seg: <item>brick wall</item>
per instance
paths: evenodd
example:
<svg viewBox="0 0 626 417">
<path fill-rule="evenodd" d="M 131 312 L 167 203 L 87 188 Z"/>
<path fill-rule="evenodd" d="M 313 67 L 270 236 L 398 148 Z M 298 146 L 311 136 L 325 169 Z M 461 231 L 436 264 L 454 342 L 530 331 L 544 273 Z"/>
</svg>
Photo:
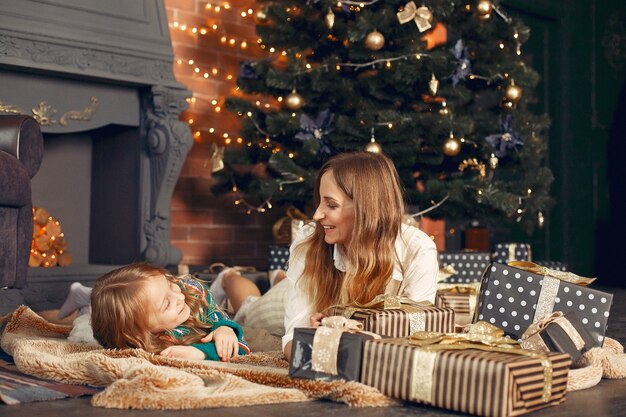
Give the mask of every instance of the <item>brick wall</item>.
<svg viewBox="0 0 626 417">
<path fill-rule="evenodd" d="M 236 82 L 240 61 L 264 57 L 264 52 L 257 46 L 254 17 L 248 14 L 248 9 L 256 10 L 256 2 L 248 0 L 236 1 L 165 0 L 173 48 L 175 57 L 174 70 L 177 80 L 194 93 L 195 101 L 190 102 L 189 109 L 181 115 L 181 119 L 190 123 L 195 143 L 186 160 L 172 198 L 172 244 L 181 249 L 183 256 L 182 262 L 191 265 L 209 265 L 214 262 L 223 262 L 229 265 L 251 265 L 261 269 L 267 269 L 268 245 L 274 241 L 270 227 L 285 212 L 280 208 L 275 208 L 264 213 L 245 214 L 234 205 L 232 196 L 213 196 L 210 190 L 212 179 L 210 155 L 214 143 L 225 144 L 225 132 L 232 140 L 236 140 L 238 129 L 238 118 L 223 108 L 224 97 L 236 94 Z"/>
</svg>

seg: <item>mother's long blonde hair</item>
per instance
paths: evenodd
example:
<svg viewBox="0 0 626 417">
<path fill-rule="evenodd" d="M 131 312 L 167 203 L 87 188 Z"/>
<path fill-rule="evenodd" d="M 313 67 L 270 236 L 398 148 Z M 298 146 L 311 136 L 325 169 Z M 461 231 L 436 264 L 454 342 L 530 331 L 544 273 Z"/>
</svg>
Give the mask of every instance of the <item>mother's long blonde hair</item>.
<svg viewBox="0 0 626 417">
<path fill-rule="evenodd" d="M 394 269 L 395 251 L 395 242 L 400 230 L 405 210 L 403 193 L 398 175 L 392 160 L 381 154 L 361 151 L 336 155 L 328 160 L 319 171 L 315 185 L 314 200 L 316 209 L 320 203 L 319 189 L 322 175 L 327 172 L 331 173 L 338 187 L 354 202 L 354 224 L 352 233 L 345 247 L 348 263 L 345 274 L 333 267 L 333 247 L 324 241 L 325 233 L 323 227 L 317 222 L 315 233 L 294 251 L 306 251 L 306 259 L 304 271 L 301 278 L 304 289 L 307 293 L 316 311 L 321 311 L 333 305 L 357 302 L 364 303 L 383 293 Z"/>
</svg>

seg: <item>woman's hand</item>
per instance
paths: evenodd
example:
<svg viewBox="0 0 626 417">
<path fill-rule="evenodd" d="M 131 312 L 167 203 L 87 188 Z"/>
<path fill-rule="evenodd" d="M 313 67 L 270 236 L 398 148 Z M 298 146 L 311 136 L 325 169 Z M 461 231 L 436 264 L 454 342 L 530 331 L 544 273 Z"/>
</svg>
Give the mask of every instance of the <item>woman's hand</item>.
<svg viewBox="0 0 626 417">
<path fill-rule="evenodd" d="M 227 326 L 221 326 L 200 340 L 201 342 L 206 343 L 214 341 L 217 353 L 221 361 L 229 362 L 231 358 L 238 356 L 239 343 L 236 335 L 233 329 Z"/>
<path fill-rule="evenodd" d="M 327 316 L 322 313 L 314 313 L 314 314 L 310 316 L 310 326 L 314 328 L 320 327 L 322 319 L 326 317 Z"/>
<path fill-rule="evenodd" d="M 189 359 L 197 359 L 201 360 L 205 359 L 205 354 L 200 350 L 192 346 L 174 345 L 167 348 L 160 352 L 160 355 L 170 358 Z"/>
</svg>

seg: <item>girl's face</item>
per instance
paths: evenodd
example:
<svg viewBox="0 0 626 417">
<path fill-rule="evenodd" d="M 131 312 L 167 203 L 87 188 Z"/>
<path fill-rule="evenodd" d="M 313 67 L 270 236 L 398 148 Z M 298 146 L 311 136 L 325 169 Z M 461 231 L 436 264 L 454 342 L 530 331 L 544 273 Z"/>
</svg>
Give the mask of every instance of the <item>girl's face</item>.
<svg viewBox="0 0 626 417">
<path fill-rule="evenodd" d="M 350 238 L 353 230 L 354 220 L 354 205 L 352 200 L 338 187 L 331 171 L 327 171 L 322 175 L 319 188 L 320 196 L 320 204 L 314 214 L 313 219 L 323 226 L 325 234 L 325 242 L 329 244 L 341 244 L 346 245 Z"/>
<path fill-rule="evenodd" d="M 148 321 L 151 333 L 158 333 L 162 331 L 173 329 L 186 321 L 190 315 L 190 307 L 186 304 L 184 295 L 177 284 L 167 279 L 164 275 L 152 278 L 146 281 L 144 289 L 148 305 L 149 317 Z"/>
</svg>

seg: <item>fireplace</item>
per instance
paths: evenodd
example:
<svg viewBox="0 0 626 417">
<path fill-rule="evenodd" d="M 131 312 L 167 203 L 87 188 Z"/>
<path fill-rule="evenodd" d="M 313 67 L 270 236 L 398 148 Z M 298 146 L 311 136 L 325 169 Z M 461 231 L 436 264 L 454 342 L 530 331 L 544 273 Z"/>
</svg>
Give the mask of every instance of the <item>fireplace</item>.
<svg viewBox="0 0 626 417">
<path fill-rule="evenodd" d="M 134 261 L 145 261 L 161 266 L 176 265 L 181 259 L 180 250 L 170 245 L 170 199 L 184 160 L 193 143 L 188 125 L 177 119 L 186 106 L 191 93 L 174 79 L 172 64 L 173 58 L 164 6 L 160 0 L 109 0 L 105 2 L 93 0 L 7 0 L 0 11 L 0 112 L 31 114 L 38 120 L 44 134 L 44 158 L 42 167 L 33 180 L 33 204 L 45 208 L 60 222 L 73 257 L 73 266 L 86 275 L 91 265 L 99 274 L 98 266 L 123 264 Z M 32 276 L 63 274 L 58 267 L 53 273 L 33 267 Z"/>
</svg>

